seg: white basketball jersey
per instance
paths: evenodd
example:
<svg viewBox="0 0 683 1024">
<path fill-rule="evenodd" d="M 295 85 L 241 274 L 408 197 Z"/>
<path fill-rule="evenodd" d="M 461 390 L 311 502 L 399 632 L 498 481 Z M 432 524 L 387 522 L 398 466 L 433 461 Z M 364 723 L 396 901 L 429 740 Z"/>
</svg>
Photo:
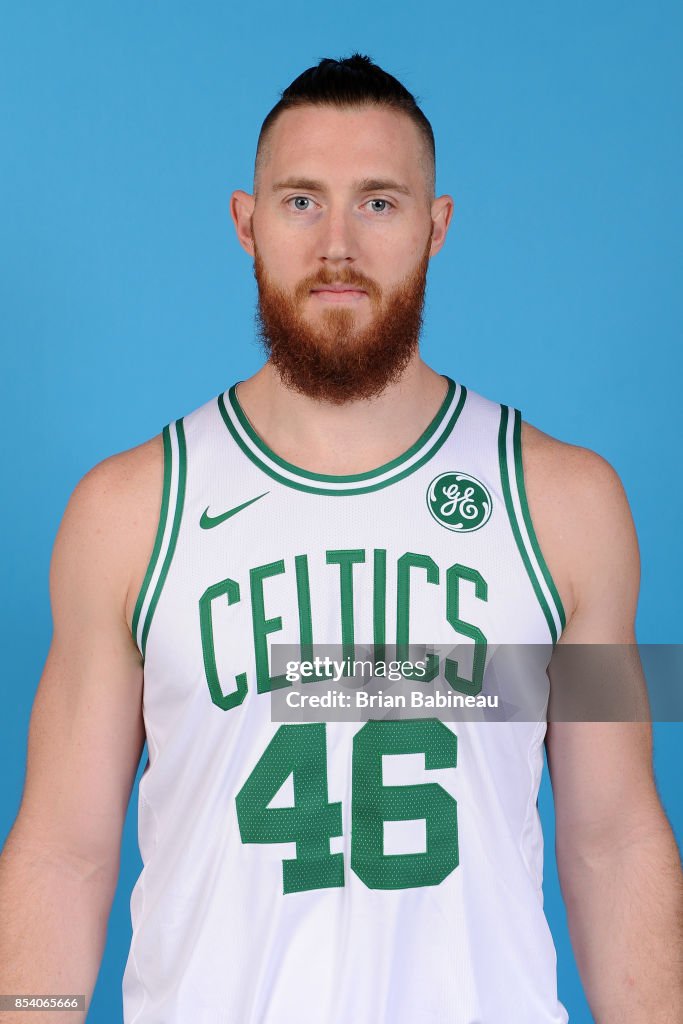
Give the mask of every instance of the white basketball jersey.
<svg viewBox="0 0 683 1024">
<path fill-rule="evenodd" d="M 236 386 L 163 429 L 165 472 L 161 514 L 154 548 L 132 623 L 144 663 L 143 707 L 149 757 L 139 787 L 139 843 L 144 866 L 131 895 L 133 935 L 123 981 L 124 1024 L 565 1024 L 568 1018 L 556 992 L 556 957 L 541 898 L 543 843 L 537 805 L 546 721 L 440 721 L 437 717 L 396 720 L 289 722 L 271 720 L 271 697 L 289 685 L 271 663 L 272 644 L 339 645 L 352 654 L 356 644 L 465 643 L 487 655 L 495 644 L 548 645 L 536 682 L 547 685 L 546 665 L 565 623 L 563 607 L 537 542 L 524 494 L 520 411 L 488 400 L 448 378 L 448 393 L 431 424 L 407 452 L 375 470 L 348 476 L 316 474 L 284 461 L 257 435 L 236 398 Z M 433 663 L 455 691 L 468 692 L 461 665 Z"/>
</svg>

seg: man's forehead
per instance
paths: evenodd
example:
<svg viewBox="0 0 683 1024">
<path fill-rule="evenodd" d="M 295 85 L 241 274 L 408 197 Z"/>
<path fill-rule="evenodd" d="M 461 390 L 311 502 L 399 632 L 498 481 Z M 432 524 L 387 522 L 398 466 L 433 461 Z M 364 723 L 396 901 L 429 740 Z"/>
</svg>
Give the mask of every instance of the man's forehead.
<svg viewBox="0 0 683 1024">
<path fill-rule="evenodd" d="M 400 112 L 373 106 L 355 108 L 306 105 L 283 112 L 273 126 L 267 147 L 266 163 L 268 176 L 280 178 L 293 175 L 314 178 L 328 177 L 340 168 L 354 166 L 354 178 L 404 179 L 421 173 L 420 163 L 423 147 L 418 130 L 408 117 Z"/>
</svg>

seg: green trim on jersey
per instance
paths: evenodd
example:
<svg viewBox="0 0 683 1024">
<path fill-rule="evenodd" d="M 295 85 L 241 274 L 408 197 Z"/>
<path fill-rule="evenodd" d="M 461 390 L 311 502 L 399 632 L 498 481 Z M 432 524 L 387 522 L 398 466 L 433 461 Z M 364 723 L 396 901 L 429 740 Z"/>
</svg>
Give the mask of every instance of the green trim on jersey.
<svg viewBox="0 0 683 1024">
<path fill-rule="evenodd" d="M 501 404 L 501 416 L 498 441 L 501 478 L 505 502 L 511 526 L 521 557 L 547 623 L 552 641 L 554 646 L 567 621 L 560 597 L 540 548 L 529 510 L 524 483 L 521 444 L 521 412 Z M 512 436 L 510 436 L 510 422 L 512 422 Z"/>
<path fill-rule="evenodd" d="M 165 426 L 162 431 L 163 449 L 163 486 L 161 507 L 153 550 L 148 565 L 146 572 L 135 606 L 132 622 L 132 633 L 140 650 L 142 651 L 138 628 L 142 610 L 156 565 L 158 560 L 167 520 L 171 482 L 171 445 L 169 427 Z"/>
<path fill-rule="evenodd" d="M 307 471 L 281 458 L 267 446 L 255 431 L 244 414 L 236 395 L 236 383 L 229 390 L 227 404 L 223 393 L 217 399 L 221 415 L 234 440 L 249 459 L 270 477 L 287 486 L 310 493 L 332 495 L 355 495 L 377 490 L 399 481 L 418 469 L 434 455 L 448 438 L 464 407 L 467 389 L 447 376 L 448 391 L 436 415 L 418 440 L 403 454 L 375 469 L 363 473 L 348 475 L 328 475 Z"/>
<path fill-rule="evenodd" d="M 132 623 L 132 633 L 144 660 L 148 633 L 172 560 L 180 527 L 185 493 L 187 466 L 186 445 L 182 418 L 164 427 L 162 432 L 164 460 L 164 470 L 162 500 L 154 547 L 136 603 Z"/>
<path fill-rule="evenodd" d="M 558 615 L 562 632 L 566 625 L 566 615 L 561 598 L 541 550 L 532 521 L 527 499 L 524 479 L 521 442 L 521 429 L 522 417 L 519 411 L 515 410 L 516 414 L 513 432 L 513 442 L 517 482 L 523 514 L 532 546 L 542 573 L 553 600 Z"/>
</svg>

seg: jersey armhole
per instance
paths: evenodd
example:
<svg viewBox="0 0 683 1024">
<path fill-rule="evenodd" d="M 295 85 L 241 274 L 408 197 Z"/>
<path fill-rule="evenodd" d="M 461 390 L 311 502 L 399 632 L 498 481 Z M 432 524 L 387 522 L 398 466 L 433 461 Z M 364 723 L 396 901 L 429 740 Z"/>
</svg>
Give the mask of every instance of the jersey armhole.
<svg viewBox="0 0 683 1024">
<path fill-rule="evenodd" d="M 186 447 L 183 420 L 179 419 L 165 426 L 162 431 L 164 468 L 162 499 L 154 546 L 134 609 L 132 624 L 132 633 L 144 662 L 147 639 L 152 620 L 173 558 L 183 510 L 187 467 Z"/>
<path fill-rule="evenodd" d="M 541 550 L 531 518 L 525 488 L 522 457 L 521 438 L 522 415 L 518 409 L 502 405 L 499 433 L 499 458 L 502 483 L 506 507 L 513 532 L 519 551 L 548 626 L 549 631 L 554 647 L 566 623 L 565 611 L 558 591 Z"/>
</svg>

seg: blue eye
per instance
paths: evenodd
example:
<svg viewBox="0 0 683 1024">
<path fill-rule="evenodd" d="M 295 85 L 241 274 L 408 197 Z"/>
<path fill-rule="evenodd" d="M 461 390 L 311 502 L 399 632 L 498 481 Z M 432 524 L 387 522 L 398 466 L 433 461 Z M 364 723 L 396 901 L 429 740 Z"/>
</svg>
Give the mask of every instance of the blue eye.
<svg viewBox="0 0 683 1024">
<path fill-rule="evenodd" d="M 288 203 L 295 202 L 295 209 L 302 211 L 306 211 L 308 208 L 308 206 L 297 205 L 303 203 L 307 204 L 312 201 L 307 197 L 301 196 L 296 196 L 288 200 Z"/>
<path fill-rule="evenodd" d="M 369 201 L 372 204 L 383 204 L 384 209 L 378 210 L 375 208 L 374 212 L 379 213 L 383 213 L 393 205 L 388 201 L 384 199 L 374 199 Z"/>
</svg>

